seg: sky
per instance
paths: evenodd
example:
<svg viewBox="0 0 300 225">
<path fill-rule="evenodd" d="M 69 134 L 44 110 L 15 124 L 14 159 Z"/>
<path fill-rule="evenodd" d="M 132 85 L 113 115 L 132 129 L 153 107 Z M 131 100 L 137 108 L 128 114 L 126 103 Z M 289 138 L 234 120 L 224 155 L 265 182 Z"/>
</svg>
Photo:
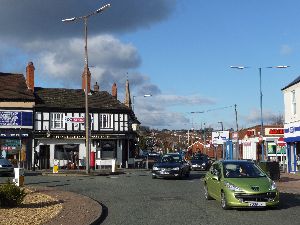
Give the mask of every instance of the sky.
<svg viewBox="0 0 300 225">
<path fill-rule="evenodd" d="M 134 104 L 134 111 L 141 125 L 156 129 L 198 129 L 209 127 L 219 130 L 223 124 L 223 129 L 239 129 L 260 125 L 260 89 L 259 68 L 261 68 L 261 81 L 263 120 L 265 125 L 271 123 L 272 118 L 285 114 L 282 89 L 300 75 L 300 2 L 296 0 L 225 0 L 86 0 L 53 0 L 49 1 L 33 0 L 0 0 L 0 72 L 25 73 L 28 62 L 33 61 L 35 68 L 35 86 L 42 87 L 81 88 L 81 77 L 84 65 L 84 22 L 79 19 L 73 22 L 63 23 L 62 19 L 87 15 L 104 5 L 110 3 L 111 7 L 88 18 L 88 56 L 93 86 L 97 81 L 101 90 L 111 92 L 112 83 L 116 82 L 118 87 L 118 99 L 124 103 L 124 91 L 126 79 L 129 80 L 132 100 Z M 230 66 L 246 66 L 243 70 L 230 68 Z M 289 65 L 286 69 L 274 68 L 280 65 Z M 151 93 L 151 97 L 143 96 Z"/>
</svg>

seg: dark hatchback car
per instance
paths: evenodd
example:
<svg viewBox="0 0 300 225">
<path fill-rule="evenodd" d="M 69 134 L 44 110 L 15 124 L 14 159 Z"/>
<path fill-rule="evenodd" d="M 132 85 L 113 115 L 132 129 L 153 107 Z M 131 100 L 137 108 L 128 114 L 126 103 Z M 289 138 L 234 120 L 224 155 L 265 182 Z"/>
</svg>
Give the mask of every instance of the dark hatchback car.
<svg viewBox="0 0 300 225">
<path fill-rule="evenodd" d="M 191 169 L 194 170 L 202 170 L 207 171 L 209 168 L 211 164 L 209 159 L 207 155 L 200 154 L 198 155 L 193 156 L 191 160 L 190 161 L 191 165 Z"/>
<path fill-rule="evenodd" d="M 10 161 L 8 159 L 4 158 L 0 158 L 0 175 L 13 175 L 14 173 L 14 167 Z"/>
<path fill-rule="evenodd" d="M 180 154 L 174 155 L 176 154 L 167 154 L 162 156 L 158 162 L 153 165 L 152 172 L 152 178 L 162 177 L 177 178 L 189 177 L 190 173 L 190 167 L 189 165 L 183 158 Z"/>
</svg>

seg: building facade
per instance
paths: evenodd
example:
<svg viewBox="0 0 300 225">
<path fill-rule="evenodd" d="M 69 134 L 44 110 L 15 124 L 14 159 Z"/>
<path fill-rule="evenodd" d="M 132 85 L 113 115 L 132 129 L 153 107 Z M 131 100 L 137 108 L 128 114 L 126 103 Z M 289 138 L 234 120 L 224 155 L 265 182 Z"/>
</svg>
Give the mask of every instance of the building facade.
<svg viewBox="0 0 300 225">
<path fill-rule="evenodd" d="M 65 168 L 85 168 L 87 160 L 85 120 L 85 89 L 47 88 L 35 87 L 34 82 L 34 67 L 32 62 L 26 67 L 26 81 L 22 74 L 0 74 L 0 83 L 4 85 L 0 92 L 0 107 L 1 151 L 5 157 L 14 159 L 18 162 L 22 161 L 26 163 L 28 168 L 49 169 L 55 165 Z M 126 85 L 126 97 L 123 104 L 117 98 L 117 87 L 115 82 L 112 87 L 112 94 L 105 91 L 100 91 L 97 82 L 92 91 L 88 82 L 88 97 L 89 122 L 89 142 L 90 147 L 89 160 L 89 165 L 93 168 L 105 165 L 111 165 L 114 161 L 118 165 L 124 167 L 133 162 L 137 140 L 137 133 L 136 128 L 139 123 L 132 110 L 130 96 L 129 83 L 127 80 Z M 85 87 L 85 75 L 90 83 L 90 74 L 88 69 L 85 69 L 82 77 L 82 87 Z M 13 92 L 9 92 L 12 88 L 5 83 L 11 82 L 19 88 L 21 83 L 22 89 Z M 21 157 L 21 150 L 24 150 L 26 156 Z M 13 143 L 18 146 L 11 148 Z M 18 79 L 18 84 L 14 82 Z"/>
<path fill-rule="evenodd" d="M 281 90 L 283 94 L 284 100 L 284 117 L 285 121 L 284 128 L 284 140 L 287 144 L 287 150 L 288 172 L 300 172 L 300 107 L 299 109 L 300 103 L 300 76 L 297 78 Z"/>
<path fill-rule="evenodd" d="M 31 168 L 31 151 L 32 147 L 33 113 L 33 109 L 35 104 L 35 100 L 33 92 L 33 82 L 29 76 L 31 70 L 34 70 L 33 64 L 29 63 L 26 70 L 26 81 L 23 74 L 5 73 L 0 73 L 0 156 L 8 159 L 16 166 L 21 164 L 26 168 Z"/>
</svg>

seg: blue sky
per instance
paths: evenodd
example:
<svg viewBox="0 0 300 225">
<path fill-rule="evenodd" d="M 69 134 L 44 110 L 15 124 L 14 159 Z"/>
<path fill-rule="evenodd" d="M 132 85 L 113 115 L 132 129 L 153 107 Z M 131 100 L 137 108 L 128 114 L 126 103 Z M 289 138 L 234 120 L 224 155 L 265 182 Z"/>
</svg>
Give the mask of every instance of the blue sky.
<svg viewBox="0 0 300 225">
<path fill-rule="evenodd" d="M 237 105 L 239 129 L 260 124 L 259 79 L 258 67 L 262 68 L 263 115 L 265 124 L 270 123 L 271 119 L 284 113 L 283 97 L 280 89 L 300 75 L 300 40 L 299 25 L 300 3 L 295 0 L 284 1 L 278 0 L 234 0 L 220 1 L 187 0 L 183 1 L 169 0 L 108 0 L 102 1 L 90 0 L 82 1 L 78 0 L 50 1 L 29 0 L 22 2 L 15 0 L 0 0 L 0 25 L 2 29 L 0 36 L 0 72 L 24 72 L 28 61 L 33 61 L 36 68 L 36 86 L 51 87 L 80 88 L 84 49 L 82 22 L 63 24 L 60 19 L 84 15 L 107 3 L 111 3 L 112 7 L 102 13 L 89 19 L 89 34 L 88 45 L 93 84 L 96 80 L 100 85 L 100 89 L 110 92 L 112 83 L 117 81 L 119 101 L 124 101 L 125 79 L 130 79 L 131 94 L 135 96 L 135 112 L 142 125 L 160 129 L 199 128 L 204 126 L 219 129 L 221 121 L 226 129 L 235 128 L 235 115 L 233 105 Z M 243 70 L 230 69 L 230 65 L 241 65 L 250 67 Z M 290 65 L 288 69 L 264 68 L 278 65 Z M 152 94 L 152 97 L 144 98 L 143 94 Z M 204 112 L 195 114 L 189 112 Z"/>
</svg>

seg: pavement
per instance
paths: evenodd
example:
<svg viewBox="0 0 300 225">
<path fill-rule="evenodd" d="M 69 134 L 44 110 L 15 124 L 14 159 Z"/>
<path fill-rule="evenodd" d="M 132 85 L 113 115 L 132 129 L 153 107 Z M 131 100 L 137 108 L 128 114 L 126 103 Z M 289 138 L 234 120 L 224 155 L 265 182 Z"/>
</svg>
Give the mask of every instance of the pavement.
<svg viewBox="0 0 300 225">
<path fill-rule="evenodd" d="M 294 174 L 292 173 L 282 173 L 280 174 L 280 178 L 277 182 L 276 180 L 275 182 L 280 192 L 284 193 L 288 193 L 300 195 L 300 172 Z"/>
<path fill-rule="evenodd" d="M 47 225 L 65 224 L 82 225 L 84 224 L 91 225 L 101 224 L 107 215 L 107 210 L 98 202 L 86 196 L 71 192 L 60 191 L 52 189 L 40 187 L 40 191 L 43 191 L 47 194 L 54 197 L 63 203 L 63 209 L 56 217 L 46 224 Z M 40 174 L 46 176 L 105 176 L 123 174 L 130 171 L 125 169 L 121 169 L 113 173 L 109 170 L 93 171 L 88 175 L 85 171 L 81 170 L 69 170 L 61 171 L 58 173 L 54 173 L 47 171 L 36 171 L 32 172 L 28 171 L 24 175 L 29 175 Z M 281 173 L 279 181 L 275 181 L 278 188 L 281 193 L 288 193 L 293 194 L 300 195 L 300 173 L 295 174 L 287 173 Z"/>
</svg>

